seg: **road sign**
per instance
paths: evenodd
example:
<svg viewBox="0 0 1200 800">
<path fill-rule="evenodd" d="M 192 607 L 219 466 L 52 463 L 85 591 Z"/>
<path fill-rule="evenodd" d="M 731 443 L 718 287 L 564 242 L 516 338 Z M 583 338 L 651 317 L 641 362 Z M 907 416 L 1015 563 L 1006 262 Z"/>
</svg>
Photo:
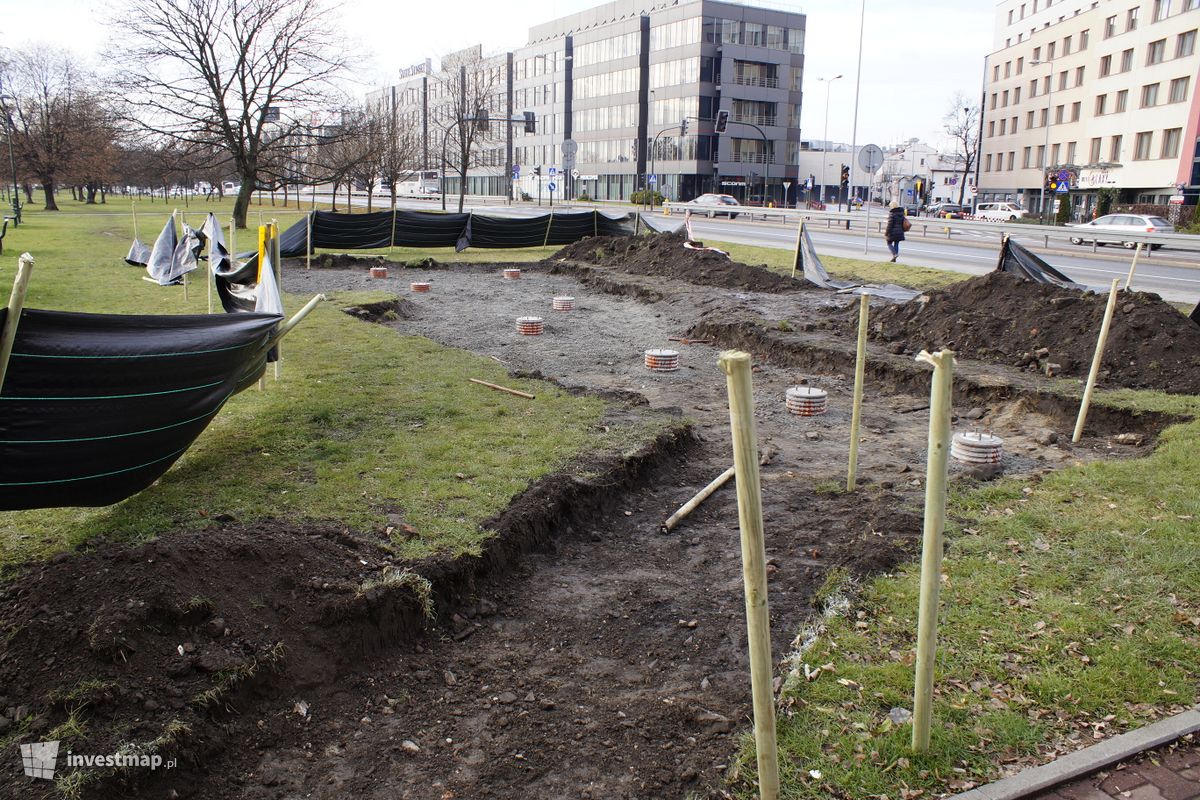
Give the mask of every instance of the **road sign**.
<svg viewBox="0 0 1200 800">
<path fill-rule="evenodd" d="M 548 184 L 548 191 L 553 192 L 556 190 L 556 183 L 552 181 Z"/>
<path fill-rule="evenodd" d="M 571 169 L 570 173 L 572 178 L 574 179 L 578 179 L 580 174 L 578 170 L 576 169 Z"/>
<path fill-rule="evenodd" d="M 913 189 L 909 188 L 911 189 L 906 189 L 905 192 L 906 196 L 907 196 L 911 198 L 913 195 Z"/>
<path fill-rule="evenodd" d="M 1057 176 L 1060 181 L 1069 181 L 1070 176 L 1070 172 L 1066 169 L 1058 170 Z"/>
<path fill-rule="evenodd" d="M 858 165 L 865 171 L 870 174 L 874 174 L 882 164 L 884 159 L 882 150 L 878 145 L 868 144 L 861 148 L 858 154 Z"/>
<path fill-rule="evenodd" d="M 513 164 L 512 176 L 512 180 L 520 180 L 520 164 Z"/>
<path fill-rule="evenodd" d="M 557 175 L 558 173 L 557 167 L 551 165 L 548 169 L 548 175 L 552 177 Z"/>
<path fill-rule="evenodd" d="M 792 182 L 786 181 L 783 184 L 785 192 L 789 191 L 792 185 Z"/>
<path fill-rule="evenodd" d="M 656 175 L 649 175 L 648 183 L 652 186 L 657 185 L 657 179 Z"/>
<path fill-rule="evenodd" d="M 575 166 L 576 160 L 576 154 L 578 149 L 578 145 L 573 139 L 565 139 L 561 145 L 561 150 L 563 154 L 563 163 L 564 171 L 570 170 Z"/>
<path fill-rule="evenodd" d="M 1069 193 L 1070 187 L 1068 181 L 1064 180 L 1057 183 L 1059 184 L 1054 189 L 1056 193 L 1063 194 Z"/>
</svg>

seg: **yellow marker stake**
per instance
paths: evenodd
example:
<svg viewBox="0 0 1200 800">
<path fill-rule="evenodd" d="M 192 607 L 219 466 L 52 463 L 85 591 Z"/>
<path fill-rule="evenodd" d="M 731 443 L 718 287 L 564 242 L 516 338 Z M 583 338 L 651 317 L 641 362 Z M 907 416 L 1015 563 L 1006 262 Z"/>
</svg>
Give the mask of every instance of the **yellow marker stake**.
<svg viewBox="0 0 1200 800">
<path fill-rule="evenodd" d="M 1129 290 L 1134 276 L 1142 247 L 1142 243 L 1140 241 L 1136 246 L 1135 252 L 1133 257 L 1128 275 L 1124 287 L 1127 292 Z"/>
<path fill-rule="evenodd" d="M 776 800 L 779 796 L 779 775 L 774 708 L 773 680 L 760 478 L 758 468 L 754 407 L 751 378 L 751 356 L 746 352 L 726 351 L 719 356 L 719 366 L 727 377 L 741 539 L 754 717 L 754 729 L 761 800 Z"/>
<path fill-rule="evenodd" d="M 856 477 L 864 381 L 869 308 L 869 295 L 863 293 L 860 297 L 860 313 L 858 333 L 855 378 L 850 435 L 850 449 L 847 482 L 847 492 L 855 489 Z"/>
<path fill-rule="evenodd" d="M 1117 297 L 1117 291 L 1118 279 L 1113 279 L 1110 293 L 1090 370 L 1072 438 L 1073 443 L 1079 443 L 1085 425 L 1099 371 L 1101 366 Z"/>
<path fill-rule="evenodd" d="M 934 366 L 931 397 L 920 587 L 919 615 L 914 695 L 912 750 L 918 754 L 929 749 L 930 737 L 941 563 L 942 559 L 948 460 L 950 445 L 954 351 L 944 350 L 934 354 L 922 351 L 916 359 Z"/>
</svg>

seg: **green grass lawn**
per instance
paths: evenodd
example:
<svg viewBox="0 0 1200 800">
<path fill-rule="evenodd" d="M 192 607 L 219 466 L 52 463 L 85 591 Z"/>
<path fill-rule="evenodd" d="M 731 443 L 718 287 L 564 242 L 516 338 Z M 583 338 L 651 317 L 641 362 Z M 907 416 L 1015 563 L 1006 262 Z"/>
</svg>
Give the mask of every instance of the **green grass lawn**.
<svg viewBox="0 0 1200 800">
<path fill-rule="evenodd" d="M 652 434 L 654 422 L 637 429 L 601 425 L 606 403 L 596 398 L 572 396 L 544 382 L 511 379 L 495 361 L 353 319 L 340 310 L 372 297 L 344 293 L 323 304 L 283 342 L 282 380 L 267 379 L 265 391 L 250 390 L 235 396 L 181 460 L 153 487 L 117 505 L 93 509 L 72 508 L 0 513 L 0 569 L 78 546 L 99 535 L 122 541 L 136 541 L 175 529 L 205 527 L 223 513 L 245 522 L 268 518 L 291 521 L 332 520 L 360 529 L 383 529 L 392 513 L 418 533 L 396 532 L 396 547 L 405 557 L 476 552 L 487 534 L 478 527 L 533 481 L 581 456 L 632 448 Z M 37 259 L 27 303 L 28 307 L 121 313 L 204 313 L 208 294 L 201 288 L 162 287 L 140 280 L 145 271 L 122 262 L 133 233 L 127 200 L 89 208 L 65 198 L 60 214 L 28 210 L 25 224 L 10 230 L 0 268 L 0 284 L 11 282 L 19 252 L 29 250 Z M 161 204 L 138 204 L 142 240 L 155 238 L 170 210 Z M 470 376 L 535 392 L 534 402 L 490 390 L 467 382 Z M 284 300 L 290 314 L 308 298 L 289 294 Z M 198 226 L 202 215 L 194 202 L 187 219 Z M 227 215 L 231 202 L 217 207 Z"/>
</svg>

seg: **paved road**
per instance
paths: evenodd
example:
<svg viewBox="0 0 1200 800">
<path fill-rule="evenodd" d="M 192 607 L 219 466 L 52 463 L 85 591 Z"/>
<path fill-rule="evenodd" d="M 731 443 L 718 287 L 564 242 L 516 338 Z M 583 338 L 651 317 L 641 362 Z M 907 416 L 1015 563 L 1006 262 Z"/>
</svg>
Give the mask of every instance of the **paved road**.
<svg viewBox="0 0 1200 800">
<path fill-rule="evenodd" d="M 923 218 L 916 218 L 908 240 L 901 246 L 901 263 L 951 270 L 967 274 L 982 274 L 994 268 L 1000 247 L 995 234 L 983 233 L 956 234 L 953 240 L 944 239 L 940 227 L 930 227 L 928 236 L 921 236 Z M 1124 281 L 1133 255 L 1129 252 L 1113 246 L 1100 248 L 1094 255 L 1087 246 L 1076 249 L 1045 248 L 1040 235 L 1023 235 L 1019 226 L 1014 226 L 1013 237 L 1079 282 L 1105 288 L 1116 277 Z M 1162 250 L 1141 256 L 1132 288 L 1154 292 L 1171 301 L 1194 304 L 1200 301 L 1200 266 L 1189 255 Z M 778 222 L 693 218 L 693 231 L 698 238 L 786 249 L 795 247 L 795 227 Z M 866 238 L 866 254 L 862 228 L 849 232 L 814 222 L 809 229 L 819 254 L 882 261 L 891 258 L 881 237 L 874 233 Z M 472 210 L 501 214 L 523 215 L 548 212 L 549 208 L 524 203 L 508 206 L 470 203 Z M 431 210 L 440 208 L 440 201 L 399 199 L 400 207 Z M 598 206 L 603 210 L 615 213 L 630 210 L 628 205 Z M 657 213 L 653 216 L 665 221 L 679 221 L 679 216 L 666 217 Z M 584 204 L 565 206 L 558 204 L 554 208 L 592 208 Z M 449 210 L 456 210 L 456 198 L 446 204 Z M 365 205 L 365 198 L 355 198 L 355 205 Z M 872 213 L 872 227 L 879 214 Z"/>
</svg>

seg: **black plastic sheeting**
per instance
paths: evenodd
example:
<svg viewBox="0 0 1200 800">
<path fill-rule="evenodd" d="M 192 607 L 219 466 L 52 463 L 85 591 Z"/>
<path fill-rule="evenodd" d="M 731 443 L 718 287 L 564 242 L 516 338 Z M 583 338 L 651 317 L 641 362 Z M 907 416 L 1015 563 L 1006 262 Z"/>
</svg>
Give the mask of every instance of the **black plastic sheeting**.
<svg viewBox="0 0 1200 800">
<path fill-rule="evenodd" d="M 232 395 L 254 384 L 264 371 L 269 340 L 282 317 L 268 314 L 188 315 L 109 315 L 37 310 L 23 311 L 0 401 L 0 511 L 65 506 L 103 506 L 126 499 L 156 481 L 187 449 Z M 0 307 L 0 321 L 8 311 Z"/>
<path fill-rule="evenodd" d="M 1001 249 L 996 270 L 1011 273 L 1035 282 L 1052 284 L 1066 288 L 1086 290 L 1086 285 L 1077 283 L 1023 246 L 1006 236 Z"/>
<path fill-rule="evenodd" d="M 795 270 L 803 272 L 804 278 L 818 287 L 849 294 L 879 296 L 898 302 L 907 302 L 919 296 L 919 291 L 893 284 L 871 285 L 859 284 L 832 278 L 828 273 L 820 260 L 806 226 L 801 224 L 799 235 L 799 244 L 796 254 Z"/>
<path fill-rule="evenodd" d="M 618 236 L 634 234 L 634 217 L 629 214 L 614 218 L 595 210 L 591 211 L 545 214 L 536 216 L 509 216 L 469 213 L 450 213 L 399 210 L 357 214 L 314 211 L 279 235 L 282 257 L 297 257 L 317 248 L 337 251 L 381 249 L 393 246 L 427 248 L 454 248 L 459 251 L 470 247 L 493 248 L 513 248 L 569 244 L 589 236 Z M 257 270 L 257 254 L 247 253 L 246 267 Z M 312 221 L 312 245 L 307 247 L 309 217 Z"/>
</svg>

